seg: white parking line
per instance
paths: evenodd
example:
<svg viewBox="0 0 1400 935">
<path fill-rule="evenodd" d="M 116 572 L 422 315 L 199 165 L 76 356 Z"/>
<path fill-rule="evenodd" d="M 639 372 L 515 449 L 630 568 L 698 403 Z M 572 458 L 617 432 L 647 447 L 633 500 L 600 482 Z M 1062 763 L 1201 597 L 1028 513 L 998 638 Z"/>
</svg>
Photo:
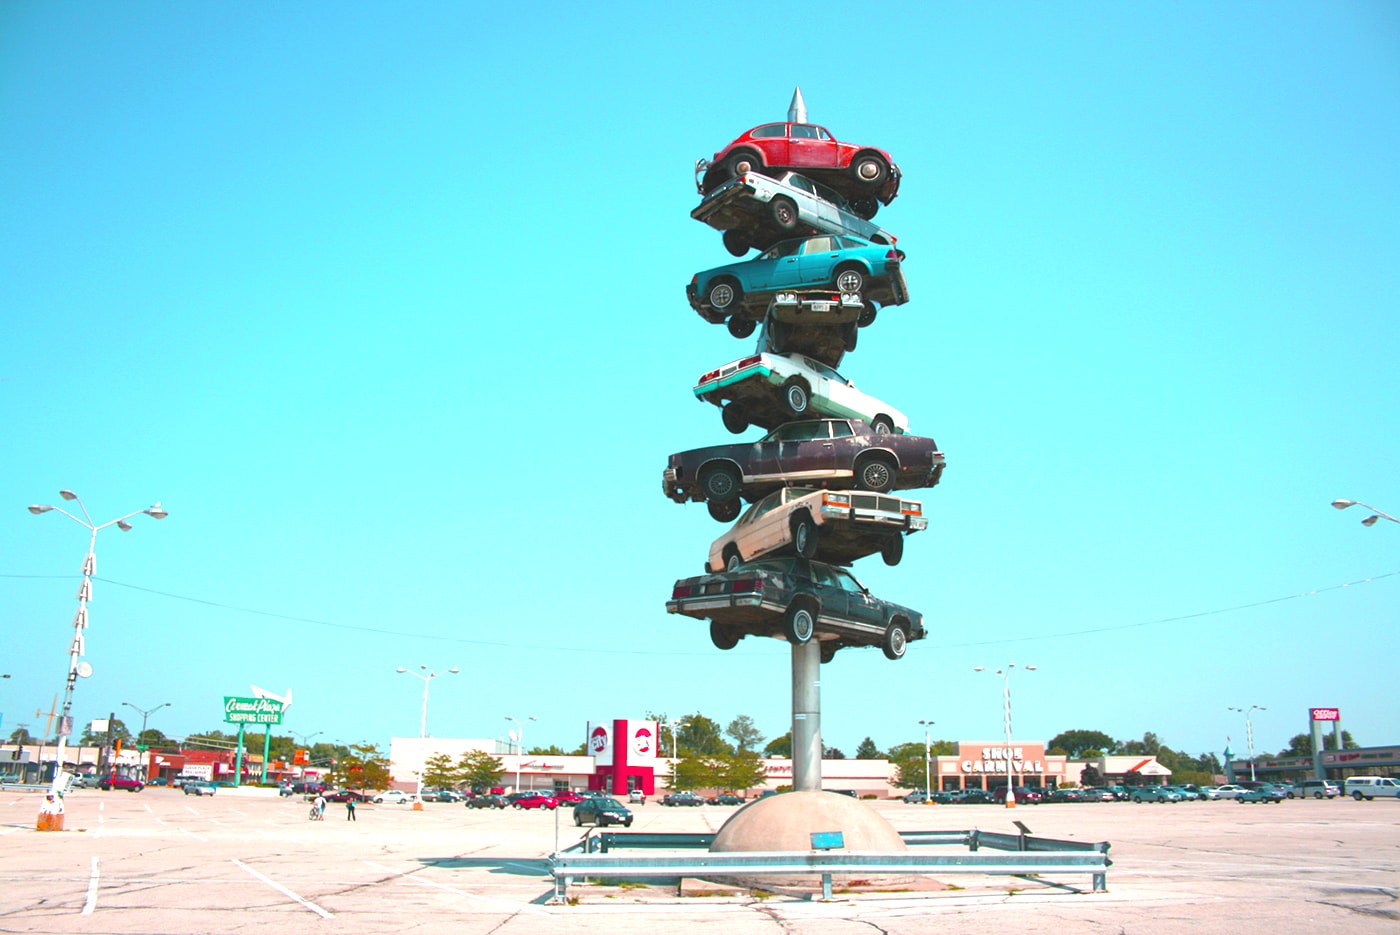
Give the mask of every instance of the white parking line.
<svg viewBox="0 0 1400 935">
<path fill-rule="evenodd" d="M 237 859 L 230 859 L 233 863 L 253 876 L 324 918 L 334 918 L 334 915 L 311 902 L 301 897 L 282 885 L 275 882 Z"/>
<path fill-rule="evenodd" d="M 19 826 L 12 826 L 6 828 L 0 829 L 0 835 L 12 833 L 16 831 L 21 830 Z"/>
<path fill-rule="evenodd" d="M 99 860 L 98 856 L 93 856 L 91 862 L 91 873 L 85 903 L 80 915 L 91 915 L 95 908 L 97 898 L 99 879 Z"/>
<path fill-rule="evenodd" d="M 528 912 L 547 916 L 551 913 L 531 904 L 512 902 L 479 895 L 472 893 L 451 885 L 439 883 L 425 878 L 403 874 L 389 867 L 365 860 L 366 865 L 372 868 L 392 875 L 402 882 L 415 885 L 433 887 L 485 903 L 496 905 L 511 910 Z"/>
<path fill-rule="evenodd" d="M 190 831 L 186 828 L 180 825 L 179 830 L 201 842 L 207 842 L 206 838 Z"/>
</svg>

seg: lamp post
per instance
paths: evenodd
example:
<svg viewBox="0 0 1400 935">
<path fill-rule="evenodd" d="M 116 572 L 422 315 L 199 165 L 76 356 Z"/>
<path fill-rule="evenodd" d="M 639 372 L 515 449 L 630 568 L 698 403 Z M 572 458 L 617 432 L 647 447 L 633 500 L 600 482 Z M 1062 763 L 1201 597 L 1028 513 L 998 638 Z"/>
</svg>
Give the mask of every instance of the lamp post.
<svg viewBox="0 0 1400 935">
<path fill-rule="evenodd" d="M 1000 668 L 996 669 L 994 674 L 1001 676 L 1004 681 L 1004 715 L 1006 744 L 1005 757 L 1007 765 L 1007 789 L 1005 801 L 1005 808 L 1015 808 L 1012 748 L 1012 726 L 1009 681 L 1011 671 L 1017 665 L 1009 662 L 1004 669 Z M 1026 665 L 1024 671 L 1035 671 L 1037 667 L 1033 665 Z M 978 666 L 973 669 L 979 672 L 984 671 L 986 667 Z"/>
<path fill-rule="evenodd" d="M 1257 710 L 1264 711 L 1268 709 L 1263 706 L 1253 705 L 1247 710 L 1241 707 L 1229 707 L 1228 710 L 1244 714 L 1246 719 L 1247 739 L 1247 744 L 1249 755 L 1251 781 L 1256 781 L 1255 766 L 1255 758 L 1252 731 L 1252 723 L 1251 716 L 1253 711 Z"/>
<path fill-rule="evenodd" d="M 1356 505 L 1361 505 L 1373 513 L 1361 521 L 1363 525 L 1369 527 L 1375 525 L 1378 520 L 1383 518 L 1400 524 L 1400 519 L 1360 501 L 1345 499 L 1337 499 L 1332 502 L 1332 506 L 1340 510 Z"/>
<path fill-rule="evenodd" d="M 925 740 L 925 761 L 926 793 L 925 804 L 931 804 L 931 749 L 930 735 L 929 728 L 936 723 L 932 720 L 921 720 L 917 723 L 924 726 Z"/>
<path fill-rule="evenodd" d="M 306 762 L 302 764 L 302 777 L 305 781 L 307 768 L 311 765 L 310 759 L 311 747 L 310 741 L 313 737 L 321 735 L 325 731 L 319 731 L 308 733 L 289 730 L 295 740 L 298 740 L 300 747 L 306 748 L 307 754 Z"/>
<path fill-rule="evenodd" d="M 133 527 L 127 520 L 138 514 L 144 514 L 158 520 L 168 516 L 159 501 L 147 508 L 130 512 L 100 525 L 94 523 L 79 496 L 70 489 L 60 490 L 60 496 L 66 501 L 76 501 L 83 519 L 59 507 L 41 504 L 31 505 L 27 510 L 35 515 L 56 511 L 88 529 L 90 533 L 89 545 L 82 567 L 83 581 L 77 593 L 78 608 L 73 621 L 74 634 L 69 649 L 69 662 L 65 685 L 64 700 L 59 726 L 58 744 L 52 790 L 56 794 L 62 790 L 65 760 L 66 740 L 72 729 L 71 716 L 72 701 L 76 680 L 91 675 L 91 665 L 81 660 L 84 650 L 84 631 L 88 625 L 88 605 L 92 597 L 92 577 L 96 571 L 95 548 L 97 532 L 114 524 L 123 532 L 130 531 Z"/>
<path fill-rule="evenodd" d="M 136 737 L 136 744 L 139 750 L 142 744 L 142 738 L 146 730 L 147 718 L 153 713 L 165 707 L 173 706 L 171 703 L 164 703 L 148 710 L 140 708 L 129 702 L 122 702 L 124 706 L 130 707 L 142 715 L 142 725 L 141 730 Z M 141 765 L 142 779 L 146 779 L 148 767 L 144 761 Z"/>
<path fill-rule="evenodd" d="M 455 666 L 443 673 L 438 673 L 429 669 L 424 665 L 420 665 L 421 673 L 412 671 L 400 666 L 395 669 L 398 674 L 408 674 L 423 681 L 424 684 L 420 728 L 420 739 L 426 738 L 426 722 L 428 707 L 429 689 L 430 681 L 442 674 L 458 674 L 460 670 Z"/>
<path fill-rule="evenodd" d="M 510 738 L 517 744 L 516 765 L 516 776 L 515 791 L 520 793 L 521 777 L 521 759 L 523 755 L 523 733 L 524 723 L 520 720 L 511 716 L 505 716 L 505 720 L 517 724 L 517 729 L 509 733 Z M 537 721 L 536 717 L 530 716 L 524 720 Z"/>
</svg>

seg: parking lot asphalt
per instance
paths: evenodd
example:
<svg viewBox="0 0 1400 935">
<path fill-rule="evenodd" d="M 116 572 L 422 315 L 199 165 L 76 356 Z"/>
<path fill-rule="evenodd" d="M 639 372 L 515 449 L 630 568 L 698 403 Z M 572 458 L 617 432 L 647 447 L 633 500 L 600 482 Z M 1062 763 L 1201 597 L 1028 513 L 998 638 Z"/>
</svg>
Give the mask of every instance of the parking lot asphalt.
<svg viewBox="0 0 1400 935">
<path fill-rule="evenodd" d="M 133 935 L 155 933 L 442 933 L 592 933 L 620 935 L 697 930 L 700 925 L 721 926 L 724 933 L 889 933 L 893 935 L 1005 932 L 1046 933 L 1361 933 L 1400 932 L 1400 802 L 1308 801 L 1242 805 L 1230 801 L 1171 804 L 1092 803 L 1027 806 L 917 806 L 894 802 L 868 802 L 900 830 L 982 830 L 1014 833 L 1013 818 L 1043 836 L 1112 843 L 1107 893 L 1088 893 L 1088 880 L 1072 881 L 1079 891 L 1023 878 L 960 875 L 940 881 L 947 887 L 842 895 L 829 903 L 805 896 L 682 897 L 674 886 L 571 886 L 574 904 L 554 905 L 547 855 L 580 839 L 570 811 L 473 810 L 451 804 L 359 806 L 355 823 L 334 803 L 321 823 L 307 820 L 308 805 L 299 798 L 195 797 L 160 788 L 138 793 L 80 790 L 68 796 L 64 832 L 35 831 L 39 795 L 0 793 L 0 932 Z M 718 830 L 736 807 L 676 808 L 637 806 L 633 831 L 700 832 Z"/>
</svg>

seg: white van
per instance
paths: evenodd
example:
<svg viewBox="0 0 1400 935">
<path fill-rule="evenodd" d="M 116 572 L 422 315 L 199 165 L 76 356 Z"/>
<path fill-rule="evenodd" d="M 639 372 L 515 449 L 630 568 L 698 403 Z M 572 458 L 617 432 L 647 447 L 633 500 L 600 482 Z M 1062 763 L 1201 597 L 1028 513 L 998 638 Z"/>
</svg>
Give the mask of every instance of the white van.
<svg viewBox="0 0 1400 935">
<path fill-rule="evenodd" d="M 1345 780 L 1345 794 L 1349 795 L 1358 801 L 1365 799 L 1369 800 L 1378 797 L 1400 798 L 1400 783 L 1393 779 L 1385 777 L 1350 777 Z"/>
<path fill-rule="evenodd" d="M 1335 782 L 1324 780 L 1305 780 L 1297 783 L 1289 789 L 1287 794 L 1290 799 L 1297 796 L 1306 798 L 1310 796 L 1319 799 L 1336 797 L 1340 795 L 1340 790 Z"/>
</svg>

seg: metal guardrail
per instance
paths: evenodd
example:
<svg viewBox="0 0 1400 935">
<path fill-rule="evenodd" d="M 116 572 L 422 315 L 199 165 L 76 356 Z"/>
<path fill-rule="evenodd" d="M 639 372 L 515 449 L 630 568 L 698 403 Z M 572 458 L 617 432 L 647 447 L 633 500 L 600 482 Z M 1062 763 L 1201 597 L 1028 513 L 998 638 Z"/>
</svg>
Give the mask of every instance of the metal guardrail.
<svg viewBox="0 0 1400 935">
<path fill-rule="evenodd" d="M 551 872 L 555 879 L 555 900 L 566 901 L 568 886 L 578 879 L 642 879 L 760 875 L 822 876 L 823 899 L 830 899 L 832 874 L 912 873 L 919 874 L 968 873 L 1015 876 L 1090 873 L 1093 892 L 1105 892 L 1109 844 L 1036 837 L 1028 832 L 1014 835 L 974 830 L 904 832 L 899 835 L 910 847 L 966 846 L 966 853 L 951 855 L 912 851 L 709 852 L 714 834 L 664 834 L 617 832 L 591 832 L 575 845 L 551 856 Z M 631 848 L 683 851 L 705 849 L 705 853 L 619 855 L 612 852 Z"/>
</svg>

